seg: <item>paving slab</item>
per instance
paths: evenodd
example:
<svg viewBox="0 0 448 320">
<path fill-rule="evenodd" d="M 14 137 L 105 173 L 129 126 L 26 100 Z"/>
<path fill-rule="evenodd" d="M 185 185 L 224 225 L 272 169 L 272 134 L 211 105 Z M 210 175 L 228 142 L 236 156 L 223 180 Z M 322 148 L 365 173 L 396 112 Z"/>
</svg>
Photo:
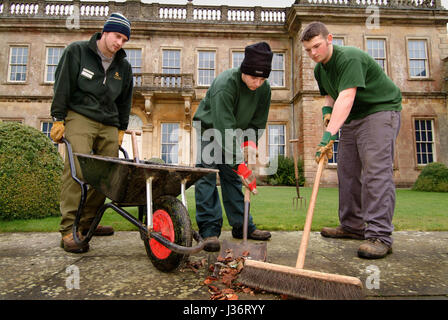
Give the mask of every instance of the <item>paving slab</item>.
<svg viewBox="0 0 448 320">
<path fill-rule="evenodd" d="M 203 281 L 211 273 L 204 267 L 195 272 L 185 265 L 173 272 L 167 273 L 161 272 L 154 267 L 148 258 L 139 233 L 135 231 L 117 232 L 111 237 L 95 237 L 91 240 L 89 252 L 82 254 L 69 254 L 59 247 L 60 233 L 0 233 L 0 300 L 99 300 L 210 300 L 210 295 Z M 448 299 L 448 232 L 432 232 L 400 231 L 394 233 L 393 253 L 383 259 L 369 260 L 358 258 L 356 253 L 361 241 L 323 238 L 318 232 L 312 232 L 305 262 L 305 269 L 357 277 L 362 281 L 367 299 Z M 268 253 L 267 262 L 294 267 L 302 232 L 296 232 L 272 232 L 272 239 L 267 242 Z M 242 294 L 238 297 L 243 300 L 281 300 L 279 295 L 266 293 L 253 295 Z M 202 252 L 189 257 L 189 261 L 215 261 L 217 254 Z M 230 232 L 223 232 L 220 238 L 238 242 L 242 241 L 232 239 Z"/>
</svg>

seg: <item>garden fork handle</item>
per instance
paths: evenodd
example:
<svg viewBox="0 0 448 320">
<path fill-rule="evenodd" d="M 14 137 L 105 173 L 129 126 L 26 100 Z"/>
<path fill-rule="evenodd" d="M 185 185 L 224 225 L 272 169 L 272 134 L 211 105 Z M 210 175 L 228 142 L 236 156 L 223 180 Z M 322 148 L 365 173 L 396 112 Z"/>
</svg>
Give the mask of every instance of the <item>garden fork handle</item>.
<svg viewBox="0 0 448 320">
<path fill-rule="evenodd" d="M 137 164 L 138 163 L 140 162 L 138 146 L 136 138 L 137 134 L 139 136 L 141 136 L 141 132 L 133 130 L 126 130 L 125 133 L 131 135 L 132 143 L 132 145 L 134 160 Z"/>
</svg>

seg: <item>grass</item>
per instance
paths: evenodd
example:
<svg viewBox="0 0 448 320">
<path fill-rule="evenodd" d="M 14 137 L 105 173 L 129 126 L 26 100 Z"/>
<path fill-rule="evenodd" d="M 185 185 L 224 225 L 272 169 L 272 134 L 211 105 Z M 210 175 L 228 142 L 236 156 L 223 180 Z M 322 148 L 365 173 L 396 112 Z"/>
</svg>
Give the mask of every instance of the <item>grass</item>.
<svg viewBox="0 0 448 320">
<path fill-rule="evenodd" d="M 397 202 L 393 222 L 396 231 L 406 230 L 413 231 L 448 231 L 448 197 L 446 193 L 420 192 L 404 189 L 397 189 Z M 259 187 L 259 194 L 251 198 L 251 213 L 258 228 L 272 231 L 277 230 L 290 231 L 303 229 L 306 212 L 306 208 L 293 209 L 293 199 L 296 195 L 295 187 L 265 187 Z M 337 212 L 338 206 L 338 188 L 321 188 L 318 195 L 314 215 L 312 230 L 317 231 L 326 226 L 335 226 L 339 224 Z M 57 232 L 60 220 L 59 216 L 40 219 L 5 221 L 0 221 L 0 232 Z M 111 225 L 117 230 L 128 231 L 137 229 L 133 225 L 110 209 L 104 214 L 101 224 L 106 225 Z M 194 189 L 190 188 L 187 192 L 187 202 L 193 227 L 197 230 L 195 215 Z M 311 188 L 300 188 L 301 195 L 308 204 L 311 193 Z M 227 220 L 224 216 L 223 230 L 230 230 Z M 137 216 L 137 208 L 127 208 L 128 211 Z"/>
</svg>

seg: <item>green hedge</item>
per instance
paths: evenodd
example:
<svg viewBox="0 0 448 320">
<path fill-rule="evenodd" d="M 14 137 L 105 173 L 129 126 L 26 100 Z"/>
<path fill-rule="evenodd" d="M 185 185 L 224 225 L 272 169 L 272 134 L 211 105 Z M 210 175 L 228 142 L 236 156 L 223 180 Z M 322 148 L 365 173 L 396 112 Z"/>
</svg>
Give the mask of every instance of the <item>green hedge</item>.
<svg viewBox="0 0 448 320">
<path fill-rule="evenodd" d="M 0 123 L 0 220 L 5 220 L 39 218 L 59 215 L 59 199 L 61 184 L 61 176 L 63 168 L 63 161 L 51 140 L 38 130 L 26 125 L 15 123 Z"/>
<path fill-rule="evenodd" d="M 267 177 L 265 182 L 270 185 L 289 186 L 295 186 L 296 184 L 295 180 L 294 163 L 293 159 L 279 155 L 278 160 L 278 167 L 276 173 Z M 299 184 L 301 186 L 303 186 L 305 182 L 303 167 L 303 160 L 299 158 L 298 162 Z"/>
<path fill-rule="evenodd" d="M 441 163 L 435 162 L 425 166 L 419 176 L 414 185 L 412 189 L 418 191 L 441 192 L 448 192 L 448 170 L 447 166 Z"/>
</svg>

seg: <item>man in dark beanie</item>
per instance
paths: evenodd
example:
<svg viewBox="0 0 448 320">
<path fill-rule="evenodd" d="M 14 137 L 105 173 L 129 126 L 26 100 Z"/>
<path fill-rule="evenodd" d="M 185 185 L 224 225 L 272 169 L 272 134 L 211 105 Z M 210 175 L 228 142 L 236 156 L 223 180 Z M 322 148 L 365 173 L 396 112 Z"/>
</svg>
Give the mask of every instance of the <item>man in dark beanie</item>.
<svg viewBox="0 0 448 320">
<path fill-rule="evenodd" d="M 244 196 L 241 189 L 243 184 L 256 194 L 256 178 L 248 167 L 248 160 L 245 154 L 256 152 L 257 143 L 266 126 L 269 111 L 271 95 L 270 84 L 266 81 L 271 71 L 271 65 L 273 54 L 268 43 L 260 42 L 246 47 L 244 59 L 240 67 L 227 70 L 220 74 L 213 82 L 207 92 L 205 98 L 201 101 L 193 119 L 193 123 L 197 130 L 198 142 L 197 167 L 201 167 L 218 169 L 219 173 L 223 202 L 228 221 L 232 228 L 232 236 L 239 239 L 243 238 Z M 220 251 L 219 238 L 223 221 L 220 201 L 216 185 L 216 174 L 211 174 L 202 178 L 195 184 L 196 218 L 200 235 L 210 243 L 203 249 L 210 251 Z M 269 232 L 257 229 L 250 215 L 248 226 L 248 239 L 267 240 L 272 236 Z M 214 139 L 209 139 L 210 133 Z"/>
<path fill-rule="evenodd" d="M 63 136 L 69 141 L 74 152 L 88 154 L 92 152 L 98 155 L 116 157 L 126 129 L 127 129 L 132 100 L 133 80 L 131 64 L 125 59 L 126 55 L 122 47 L 130 38 L 131 29 L 129 20 L 120 13 L 112 13 L 104 25 L 102 31 L 93 35 L 89 41 L 79 41 L 72 43 L 65 49 L 59 62 L 55 73 L 54 94 L 51 110 L 53 124 L 50 135 L 55 142 L 60 143 Z M 88 251 L 89 245 L 80 246 L 74 241 L 72 229 L 81 196 L 80 186 L 71 178 L 67 154 L 62 179 L 62 184 L 60 208 L 62 216 L 59 230 L 62 236 L 61 246 L 68 252 L 79 253 Z M 79 238 L 88 231 L 98 208 L 105 202 L 105 196 L 93 189 L 89 189 L 79 228 L 80 232 Z M 104 226 L 99 226 L 93 235 L 111 235 L 114 231 L 112 227 Z M 76 161 L 76 174 L 82 173 Z"/>
</svg>

